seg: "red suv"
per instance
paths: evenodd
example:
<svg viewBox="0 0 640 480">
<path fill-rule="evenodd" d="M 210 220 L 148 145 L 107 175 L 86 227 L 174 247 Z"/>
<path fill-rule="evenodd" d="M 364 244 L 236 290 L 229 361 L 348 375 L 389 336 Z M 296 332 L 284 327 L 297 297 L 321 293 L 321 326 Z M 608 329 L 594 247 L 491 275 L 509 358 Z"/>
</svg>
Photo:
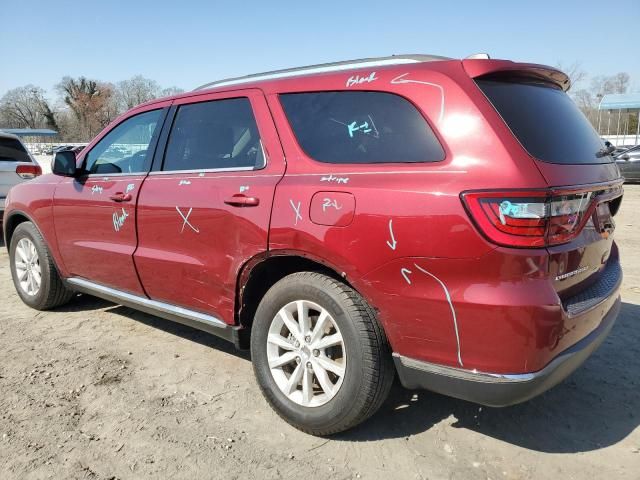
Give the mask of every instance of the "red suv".
<svg viewBox="0 0 640 480">
<path fill-rule="evenodd" d="M 548 66 L 478 58 L 458 60 L 418 55 L 343 62 L 249 76 L 205 85 L 195 91 L 146 103 L 122 115 L 80 153 L 60 152 L 53 161 L 53 173 L 12 188 L 5 207 L 4 232 L 17 293 L 33 309 L 50 309 L 70 300 L 75 292 L 94 295 L 215 334 L 251 351 L 257 381 L 270 404 L 287 422 L 307 432 L 324 435 L 348 429 L 373 414 L 385 399 L 396 372 L 405 387 L 427 389 L 494 407 L 523 402 L 558 383 L 580 365 L 609 333 L 620 308 L 619 289 L 622 277 L 613 231 L 623 192 L 619 170 L 595 131 L 567 95 L 568 76 Z"/>
</svg>

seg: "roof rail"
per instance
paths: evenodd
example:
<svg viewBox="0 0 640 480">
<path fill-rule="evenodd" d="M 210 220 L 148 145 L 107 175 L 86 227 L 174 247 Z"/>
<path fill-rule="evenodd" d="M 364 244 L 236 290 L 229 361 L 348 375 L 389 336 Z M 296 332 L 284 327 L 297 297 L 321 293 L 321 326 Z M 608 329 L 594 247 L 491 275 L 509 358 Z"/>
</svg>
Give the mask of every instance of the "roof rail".
<svg viewBox="0 0 640 480">
<path fill-rule="evenodd" d="M 435 61 L 450 60 L 450 58 L 441 56 L 417 54 L 409 54 L 405 55 L 395 55 L 387 57 L 378 57 L 352 60 L 306 66 L 302 67 L 285 69 L 220 80 L 212 82 L 199 86 L 194 90 L 199 90 L 216 87 L 234 85 L 264 80 L 268 80 L 285 78 L 302 75 L 308 75 L 355 69 L 372 67 L 427 62 Z"/>
</svg>

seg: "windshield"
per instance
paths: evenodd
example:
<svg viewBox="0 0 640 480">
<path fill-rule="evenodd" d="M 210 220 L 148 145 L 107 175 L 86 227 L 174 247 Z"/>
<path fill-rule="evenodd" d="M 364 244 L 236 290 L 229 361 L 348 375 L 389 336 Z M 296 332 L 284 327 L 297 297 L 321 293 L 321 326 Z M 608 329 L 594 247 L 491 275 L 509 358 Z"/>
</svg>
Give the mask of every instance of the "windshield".
<svg viewBox="0 0 640 480">
<path fill-rule="evenodd" d="M 32 162 L 26 150 L 18 140 L 11 138 L 0 137 L 0 161 L 27 162 Z"/>
<path fill-rule="evenodd" d="M 508 80 L 480 79 L 475 81 L 491 102 L 523 147 L 534 157 L 545 162 L 565 164 L 584 164 L 607 163 L 612 161 L 610 156 L 597 153 L 605 146 L 594 128 L 566 93 L 554 85 L 526 79 Z"/>
</svg>

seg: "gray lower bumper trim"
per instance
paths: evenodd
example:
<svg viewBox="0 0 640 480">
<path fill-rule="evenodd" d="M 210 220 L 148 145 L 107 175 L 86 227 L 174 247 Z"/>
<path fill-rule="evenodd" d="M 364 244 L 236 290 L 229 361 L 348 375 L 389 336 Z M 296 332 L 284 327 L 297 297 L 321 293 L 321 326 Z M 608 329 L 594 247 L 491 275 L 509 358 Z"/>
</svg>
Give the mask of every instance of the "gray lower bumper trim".
<svg viewBox="0 0 640 480">
<path fill-rule="evenodd" d="M 231 326 L 214 316 L 191 310 L 125 292 L 91 282 L 82 278 L 73 277 L 66 280 L 67 285 L 74 290 L 94 296 L 166 319 L 187 325 L 200 330 L 206 331 L 215 335 L 237 343 L 237 328 Z"/>
<path fill-rule="evenodd" d="M 523 402 L 540 394 L 559 383 L 581 365 L 609 334 L 620 310 L 621 301 L 619 297 L 596 329 L 587 336 L 559 355 L 540 371 L 522 374 L 496 374 L 434 364 L 410 358 L 394 353 L 394 360 L 402 385 L 410 389 L 425 389 L 488 406 L 501 407 Z"/>
</svg>

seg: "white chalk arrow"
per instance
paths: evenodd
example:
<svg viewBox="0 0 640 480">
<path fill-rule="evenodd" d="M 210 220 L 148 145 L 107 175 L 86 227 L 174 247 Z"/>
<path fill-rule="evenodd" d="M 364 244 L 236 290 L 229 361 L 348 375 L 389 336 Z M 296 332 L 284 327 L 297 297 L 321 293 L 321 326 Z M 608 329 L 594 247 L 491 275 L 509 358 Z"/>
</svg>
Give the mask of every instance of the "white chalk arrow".
<svg viewBox="0 0 640 480">
<path fill-rule="evenodd" d="M 401 270 L 400 271 L 406 282 L 407 282 L 410 286 L 412 282 L 407 275 L 412 273 L 412 271 L 406 268 L 401 268 Z"/>
<path fill-rule="evenodd" d="M 397 242 L 394 236 L 393 230 L 392 227 L 392 219 L 390 219 L 389 222 L 389 230 L 391 237 L 391 242 L 389 241 L 386 242 L 389 247 L 393 250 L 397 249 L 396 248 Z"/>
</svg>

